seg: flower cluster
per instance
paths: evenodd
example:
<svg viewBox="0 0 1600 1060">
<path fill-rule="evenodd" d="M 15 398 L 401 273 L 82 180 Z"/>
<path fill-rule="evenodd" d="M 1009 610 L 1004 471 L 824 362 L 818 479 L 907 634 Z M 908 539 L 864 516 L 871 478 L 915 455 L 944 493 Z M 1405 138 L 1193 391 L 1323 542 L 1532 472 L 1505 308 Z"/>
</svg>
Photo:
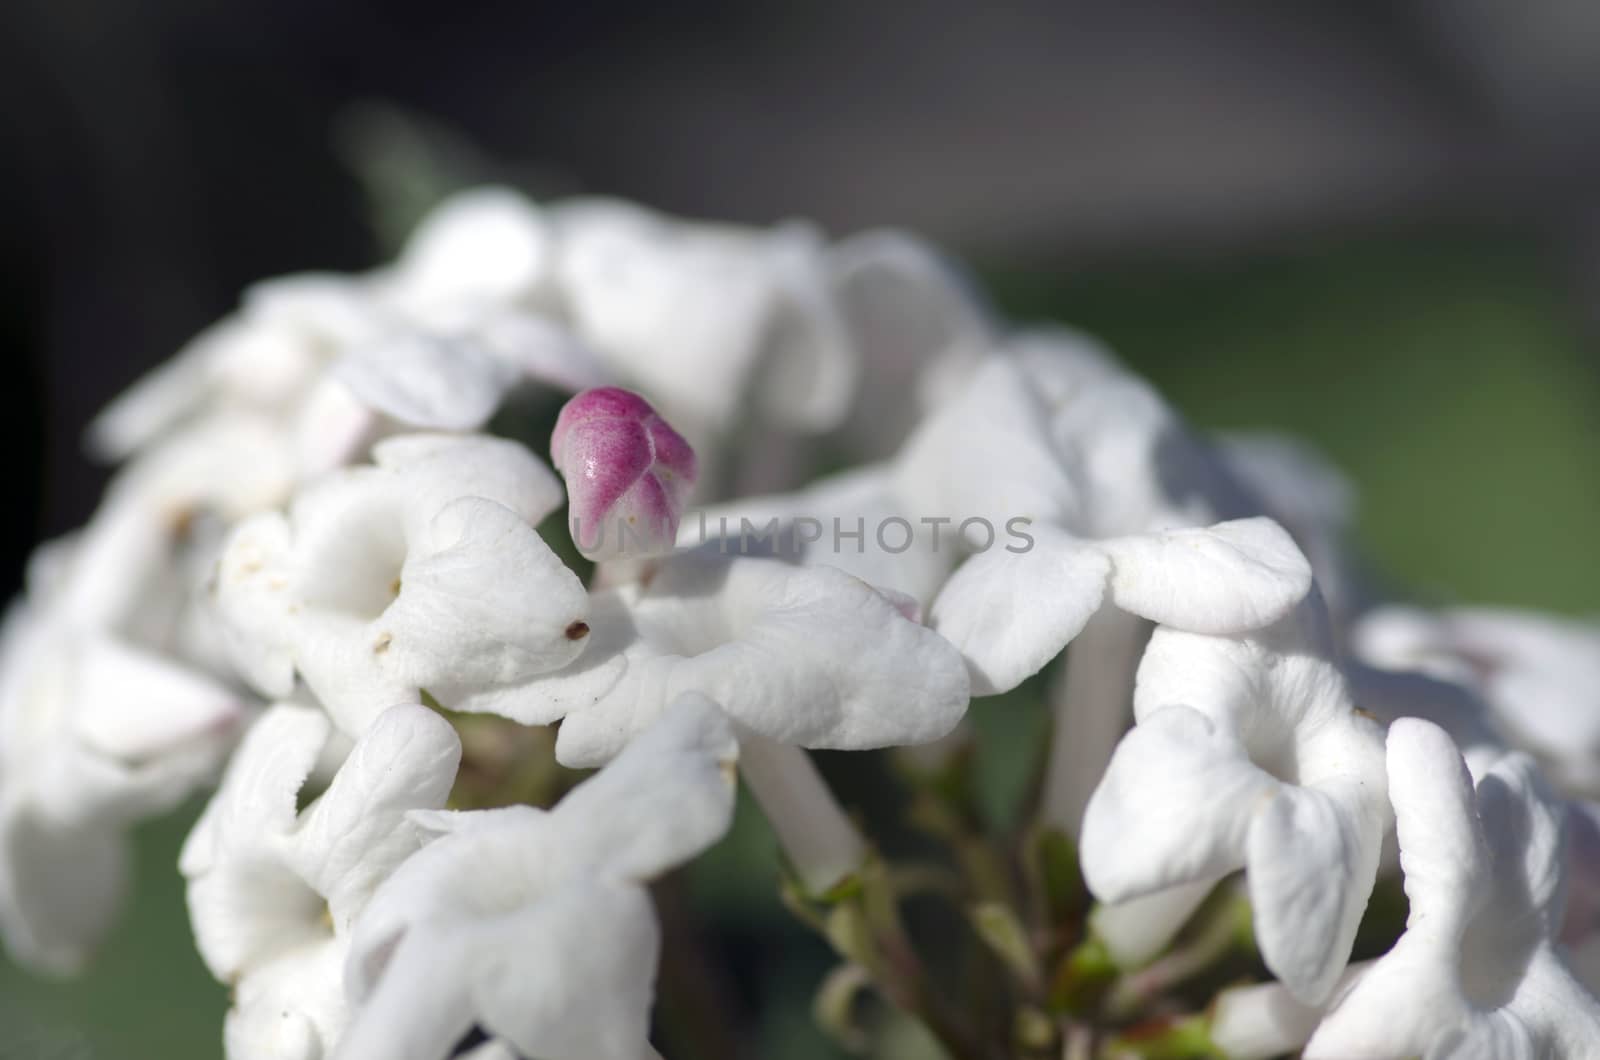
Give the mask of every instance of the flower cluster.
<svg viewBox="0 0 1600 1060">
<path fill-rule="evenodd" d="M 198 952 L 232 997 L 222 1037 L 230 1060 L 442 1060 L 449 1057 L 633 1060 L 658 1056 L 651 1020 L 663 937 L 649 886 L 727 833 L 740 777 L 780 843 L 783 895 L 843 959 L 816 1006 L 826 1029 L 862 1049 L 893 1012 L 922 1022 L 949 1056 L 1597 1056 L 1600 1043 L 1600 803 L 1600 678 L 1600 628 L 1536 615 L 1379 604 L 1345 559 L 1350 490 L 1316 455 L 1288 439 L 1215 439 L 1196 431 L 1150 386 L 1085 336 L 1007 326 L 937 252 L 899 232 L 829 242 L 806 225 L 751 229 L 690 223 L 605 199 L 536 205 L 505 189 L 480 189 L 448 199 L 423 221 L 395 262 L 370 273 L 274 279 L 109 407 L 90 430 L 95 450 L 123 463 L 88 526 L 39 549 L 0 636 L 0 937 L 12 959 L 55 975 L 81 969 L 116 916 L 132 824 L 211 791 L 179 861 Z M 1017 827 L 987 819 L 971 794 L 973 696 L 1051 720 L 1034 799 Z M 912 822 L 942 851 L 934 868 L 891 860 L 841 804 L 808 751 L 890 749 Z M 900 905 L 924 889 L 956 902 L 973 952 L 1001 973 L 952 992 Z"/>
</svg>

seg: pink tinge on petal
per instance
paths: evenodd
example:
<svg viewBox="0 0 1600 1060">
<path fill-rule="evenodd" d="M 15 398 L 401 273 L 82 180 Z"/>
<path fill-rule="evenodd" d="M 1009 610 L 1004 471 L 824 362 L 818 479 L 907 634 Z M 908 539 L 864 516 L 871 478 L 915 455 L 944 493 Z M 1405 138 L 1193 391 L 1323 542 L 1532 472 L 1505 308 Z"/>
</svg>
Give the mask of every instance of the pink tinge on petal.
<svg viewBox="0 0 1600 1060">
<path fill-rule="evenodd" d="M 696 458 L 690 445 L 639 395 L 613 386 L 587 390 L 573 397 L 561 410 L 552 436 L 551 459 L 566 480 L 569 500 L 569 526 L 579 550 L 594 559 L 668 552 L 674 543 L 683 503 L 696 478 Z"/>
</svg>

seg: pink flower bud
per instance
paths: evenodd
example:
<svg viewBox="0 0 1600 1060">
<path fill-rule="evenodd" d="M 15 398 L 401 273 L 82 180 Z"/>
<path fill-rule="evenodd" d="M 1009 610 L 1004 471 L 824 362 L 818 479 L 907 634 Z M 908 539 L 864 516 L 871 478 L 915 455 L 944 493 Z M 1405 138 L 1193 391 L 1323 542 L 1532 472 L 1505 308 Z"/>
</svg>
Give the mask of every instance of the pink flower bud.
<svg viewBox="0 0 1600 1060">
<path fill-rule="evenodd" d="M 681 509 L 697 475 L 695 454 L 689 444 L 641 397 L 622 388 L 602 387 L 578 393 L 561 410 L 552 436 L 551 451 L 553 463 L 566 480 L 569 500 L 569 527 L 579 550 L 592 560 L 666 553 L 674 546 Z"/>
</svg>

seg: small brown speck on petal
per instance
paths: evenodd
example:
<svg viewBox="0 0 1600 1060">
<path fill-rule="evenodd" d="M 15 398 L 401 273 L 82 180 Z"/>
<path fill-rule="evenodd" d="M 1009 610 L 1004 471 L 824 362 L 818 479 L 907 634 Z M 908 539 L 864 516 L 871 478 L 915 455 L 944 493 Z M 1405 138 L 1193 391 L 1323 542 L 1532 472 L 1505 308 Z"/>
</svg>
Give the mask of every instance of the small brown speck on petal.
<svg viewBox="0 0 1600 1060">
<path fill-rule="evenodd" d="M 579 640 L 588 635 L 590 628 L 586 622 L 580 621 L 575 621 L 566 628 L 565 633 L 566 638 L 574 641 Z"/>
</svg>

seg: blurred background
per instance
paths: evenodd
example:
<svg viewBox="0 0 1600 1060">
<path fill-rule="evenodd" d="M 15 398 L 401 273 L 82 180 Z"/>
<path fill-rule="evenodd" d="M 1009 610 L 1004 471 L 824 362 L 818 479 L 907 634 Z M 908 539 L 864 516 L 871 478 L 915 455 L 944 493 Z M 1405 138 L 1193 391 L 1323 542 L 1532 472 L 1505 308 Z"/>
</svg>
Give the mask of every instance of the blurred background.
<svg viewBox="0 0 1600 1060">
<path fill-rule="evenodd" d="M 584 5 L 298 0 L 10 0 L 0 11 L 1 332 L 14 376 L 0 394 L 13 436 L 2 576 L 14 592 L 30 545 L 84 521 L 105 479 L 79 447 L 84 423 L 108 398 L 233 304 L 246 283 L 284 271 L 366 268 L 388 253 L 404 224 L 443 190 L 484 179 L 514 183 L 540 196 L 582 191 L 621 194 L 673 212 L 753 222 L 810 216 L 836 235 L 881 224 L 912 227 L 971 262 L 1002 308 L 1024 318 L 1063 319 L 1103 337 L 1202 427 L 1290 429 L 1318 445 L 1350 474 L 1361 495 L 1360 542 L 1378 569 L 1427 599 L 1529 605 L 1582 614 L 1600 608 L 1600 6 L 1583 0 L 1323 2 L 883 3 L 600 0 Z M 187 819 L 147 828 L 134 907 L 93 973 L 74 985 L 41 984 L 0 963 L 0 1058 L 214 1057 L 226 997 L 193 955 L 173 864 Z M 809 1058 L 832 1055 L 806 1019 L 810 990 L 828 963 L 822 945 L 789 924 L 773 899 L 771 841 L 749 820 L 688 880 L 696 917 L 712 920 L 713 961 L 735 973 L 664 972 L 706 987 L 748 1056 Z M 1027 746 L 1033 722 L 983 706 L 976 717 L 998 756 Z M 1012 798 L 999 775 L 992 799 Z"/>
</svg>

